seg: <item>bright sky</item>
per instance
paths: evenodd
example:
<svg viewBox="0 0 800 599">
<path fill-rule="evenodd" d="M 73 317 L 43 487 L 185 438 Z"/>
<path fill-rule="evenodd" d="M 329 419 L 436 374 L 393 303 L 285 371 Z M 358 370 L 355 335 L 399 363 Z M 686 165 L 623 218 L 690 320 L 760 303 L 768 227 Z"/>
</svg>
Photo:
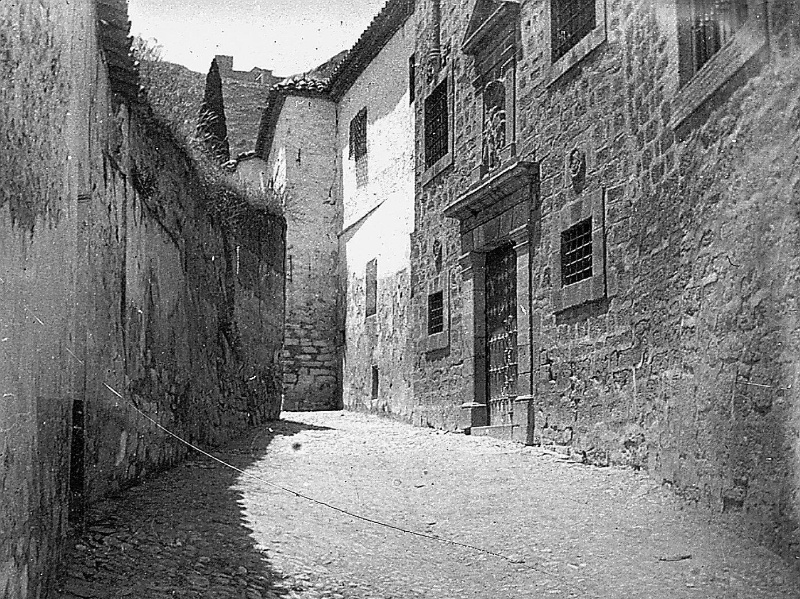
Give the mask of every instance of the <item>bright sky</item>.
<svg viewBox="0 0 800 599">
<path fill-rule="evenodd" d="M 249 70 L 255 66 L 273 70 L 276 75 L 285 76 L 309 70 L 319 65 L 340 51 L 351 47 L 387 0 L 129 0 L 129 13 L 132 23 L 132 34 L 155 40 L 163 47 L 163 59 L 183 65 L 197 72 L 206 73 L 215 54 L 233 55 L 235 70 Z"/>
</svg>

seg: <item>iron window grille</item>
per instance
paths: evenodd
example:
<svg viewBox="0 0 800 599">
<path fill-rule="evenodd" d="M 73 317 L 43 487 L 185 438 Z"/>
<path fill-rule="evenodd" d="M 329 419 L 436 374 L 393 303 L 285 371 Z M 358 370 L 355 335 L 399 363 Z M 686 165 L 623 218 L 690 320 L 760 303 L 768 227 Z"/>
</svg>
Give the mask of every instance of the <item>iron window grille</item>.
<svg viewBox="0 0 800 599">
<path fill-rule="evenodd" d="M 350 123 L 349 142 L 349 157 L 357 161 L 367 154 L 367 110 L 365 106 L 353 118 Z"/>
<path fill-rule="evenodd" d="M 444 79 L 425 100 L 424 113 L 425 163 L 426 168 L 430 168 L 440 159 L 448 153 L 449 134 L 448 111 L 448 98 L 447 79 Z"/>
<path fill-rule="evenodd" d="M 367 263 L 366 270 L 366 316 L 368 317 L 376 314 L 377 310 L 377 259 L 372 259 Z"/>
<path fill-rule="evenodd" d="M 595 0 L 551 0 L 551 58 L 554 63 L 565 54 L 596 27 Z"/>
<path fill-rule="evenodd" d="M 444 331 L 444 315 L 443 292 L 439 291 L 428 295 L 428 335 L 433 335 Z"/>
<path fill-rule="evenodd" d="M 690 52 L 691 58 L 689 69 L 684 69 L 684 80 L 692 76 L 704 66 L 716 53 L 720 51 L 741 27 L 748 17 L 747 0 L 689 0 L 690 20 L 688 24 L 690 31 L 690 36 L 682 36 L 684 44 L 690 44 L 689 48 L 683 49 Z"/>
<path fill-rule="evenodd" d="M 588 278 L 592 278 L 592 218 L 580 222 L 561 233 L 561 283 L 563 287 Z"/>
</svg>

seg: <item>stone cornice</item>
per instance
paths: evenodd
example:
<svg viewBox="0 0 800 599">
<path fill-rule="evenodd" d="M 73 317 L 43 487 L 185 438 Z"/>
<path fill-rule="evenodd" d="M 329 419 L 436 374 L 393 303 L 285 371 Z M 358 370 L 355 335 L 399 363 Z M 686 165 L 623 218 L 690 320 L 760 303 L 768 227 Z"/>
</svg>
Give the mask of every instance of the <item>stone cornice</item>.
<svg viewBox="0 0 800 599">
<path fill-rule="evenodd" d="M 518 18 L 520 7 L 519 1 L 505 0 L 500 5 L 490 16 L 473 30 L 468 30 L 465 38 L 462 44 L 462 51 L 467 54 L 475 54 L 479 48 L 483 47 L 487 37 L 493 32 L 508 25 Z"/>
<path fill-rule="evenodd" d="M 478 183 L 444 209 L 444 216 L 464 220 L 476 214 L 485 208 L 499 201 L 536 181 L 538 177 L 538 163 L 516 160 Z"/>
</svg>

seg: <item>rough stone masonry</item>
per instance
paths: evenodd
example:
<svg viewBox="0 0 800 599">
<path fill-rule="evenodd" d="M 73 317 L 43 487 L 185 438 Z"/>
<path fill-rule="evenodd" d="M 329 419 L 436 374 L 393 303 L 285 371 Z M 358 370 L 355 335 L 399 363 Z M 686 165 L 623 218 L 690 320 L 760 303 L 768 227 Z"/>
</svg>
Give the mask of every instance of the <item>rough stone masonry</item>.
<svg viewBox="0 0 800 599">
<path fill-rule="evenodd" d="M 144 419 L 141 412 L 194 443 L 216 444 L 248 426 L 277 416 L 280 406 L 280 352 L 283 332 L 285 223 L 280 216 L 239 204 L 246 226 L 242 226 L 220 198 L 236 196 L 235 190 L 211 184 L 142 100 L 129 50 L 126 3 L 118 1 L 4 2 L 0 10 L 0 307 L 0 598 L 42 597 L 51 584 L 63 547 L 69 506 L 78 522 L 84 504 L 132 483 L 147 473 L 175 463 L 187 450 Z"/>
<path fill-rule="evenodd" d="M 462 222 L 442 214 L 475 189 L 475 171 L 483 162 L 484 101 L 476 82 L 482 65 L 461 47 L 474 10 L 460 1 L 434 0 L 418 4 L 417 57 L 442 56 L 418 77 L 416 227 L 412 239 L 412 322 L 416 342 L 426 339 L 426 286 L 438 273 L 435 247 L 444 247 L 444 268 L 458 274 L 447 283 L 450 299 L 449 347 L 418 354 L 414 376 L 414 422 L 447 427 L 458 426 L 460 406 L 482 391 L 483 339 L 474 332 L 484 309 L 475 292 L 481 257 L 503 242 L 516 244 L 519 317 L 531 323 L 520 333 L 518 395 L 529 397 L 535 443 L 564 445 L 594 464 L 622 463 L 648 470 L 689 498 L 721 510 L 742 510 L 765 538 L 788 557 L 800 560 L 800 400 L 798 390 L 797 280 L 800 272 L 797 155 L 800 150 L 796 2 L 749 2 L 743 34 L 691 78 L 682 73 L 684 3 L 617 0 L 597 4 L 595 29 L 561 59 L 553 59 L 551 19 L 558 0 L 525 0 L 519 3 L 483 3 L 487 19 L 499 5 L 519 4 L 512 84 L 516 160 L 538 166 L 538 181 L 524 214 L 483 211 Z M 561 235 L 588 212 L 594 210 L 601 268 L 597 294 L 566 298 L 559 271 Z M 446 79 L 452 131 L 451 164 L 438 173 L 425 168 L 425 99 Z M 574 185 L 571 156 L 583 160 L 582 185 Z M 514 240 L 510 231 L 519 224 L 526 228 Z"/>
</svg>

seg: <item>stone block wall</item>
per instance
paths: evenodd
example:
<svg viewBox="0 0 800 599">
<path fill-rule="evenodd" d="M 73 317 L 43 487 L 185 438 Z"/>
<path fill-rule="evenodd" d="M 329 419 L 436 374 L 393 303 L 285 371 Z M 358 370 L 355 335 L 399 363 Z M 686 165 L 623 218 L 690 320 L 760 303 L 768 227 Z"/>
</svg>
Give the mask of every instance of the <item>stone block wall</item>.
<svg viewBox="0 0 800 599">
<path fill-rule="evenodd" d="M 41 1 L 0 5 L 0 110 L 2 183 L 0 187 L 0 550 L 0 598 L 42 597 L 51 589 L 63 548 L 72 491 L 76 519 L 84 503 L 132 483 L 145 474 L 172 464 L 187 451 L 148 422 L 134 407 L 193 442 L 214 445 L 247 426 L 279 415 L 281 331 L 283 312 L 283 219 L 244 206 L 248 228 L 232 225 L 185 153 L 143 105 L 131 109 L 112 95 L 102 50 L 98 43 L 95 3 L 88 0 L 71 3 Z M 86 444 L 79 445 L 72 425 L 81 426 Z M 82 409 L 85 421 L 72 420 L 76 406 Z"/>
<path fill-rule="evenodd" d="M 273 187 L 284 199 L 287 221 L 286 280 L 286 324 L 284 354 L 284 410 L 336 409 L 341 407 L 340 341 L 341 337 L 338 316 L 340 307 L 337 299 L 339 261 L 337 232 L 341 227 L 341 208 L 336 200 L 338 192 L 335 146 L 335 104 L 326 98 L 287 96 L 276 127 L 274 139 L 279 141 L 271 150 L 267 167 Z"/>
<path fill-rule="evenodd" d="M 90 501 L 121 488 L 153 470 L 167 467 L 186 454 L 186 447 L 149 424 L 137 409 L 193 443 L 218 445 L 247 426 L 278 417 L 280 407 L 283 306 L 283 220 L 253 207 L 241 206 L 247 213 L 240 223 L 233 224 L 211 189 L 204 185 L 186 153 L 143 108 L 126 109 L 123 105 L 98 133 L 98 144 L 106 140 L 107 150 L 95 166 L 95 180 L 105 182 L 101 193 L 92 194 L 87 216 L 88 293 L 86 299 L 86 499 Z M 125 396 L 121 400 L 106 385 Z"/>
<path fill-rule="evenodd" d="M 517 68 L 517 155 L 540 165 L 540 198 L 531 215 L 531 346 L 536 442 L 569 446 L 595 464 L 622 463 L 646 469 L 690 498 L 722 510 L 744 511 L 764 538 L 787 557 L 800 557 L 800 432 L 795 380 L 798 363 L 793 309 L 799 254 L 794 239 L 798 221 L 791 208 L 797 193 L 797 87 L 796 32 L 788 18 L 775 19 L 793 3 L 771 3 L 771 25 L 772 56 L 757 38 L 755 51 L 741 60 L 743 67 L 726 79 L 703 83 L 707 100 L 683 115 L 691 87 L 679 88 L 676 8 L 670 3 L 612 0 L 605 4 L 605 40 L 558 76 L 543 42 L 550 34 L 547 2 L 522 1 L 520 20 L 521 51 Z M 453 164 L 429 182 L 421 177 L 425 121 L 417 109 L 417 173 L 416 229 L 412 241 L 412 328 L 420 345 L 425 337 L 425 292 L 436 275 L 432 250 L 435 240 L 446 248 L 444 264 L 456 273 L 449 290 L 451 316 L 465 300 L 459 291 L 457 224 L 442 217 L 442 210 L 468 189 L 470 169 L 480 160 L 481 104 L 471 83 L 475 75 L 472 62 L 458 47 L 470 15 L 463 3 L 443 1 L 441 31 L 450 50 L 446 63 L 453 80 Z M 604 293 L 566 308 L 552 303 L 558 280 L 552 259 L 563 223 L 562 211 L 591 196 L 601 197 L 605 246 Z M 458 403 L 471 400 L 450 385 L 466 377 L 461 323 L 450 318 L 450 346 L 437 353 L 417 353 L 414 392 L 418 410 L 439 426 L 453 426 Z M 586 156 L 585 184 L 573 188 L 568 157 L 576 147 Z M 421 15 L 417 55 L 425 56 L 430 43 L 431 15 Z M 418 98 L 426 97 L 424 80 L 418 84 Z M 756 30 L 765 22 L 757 15 Z"/>
</svg>

